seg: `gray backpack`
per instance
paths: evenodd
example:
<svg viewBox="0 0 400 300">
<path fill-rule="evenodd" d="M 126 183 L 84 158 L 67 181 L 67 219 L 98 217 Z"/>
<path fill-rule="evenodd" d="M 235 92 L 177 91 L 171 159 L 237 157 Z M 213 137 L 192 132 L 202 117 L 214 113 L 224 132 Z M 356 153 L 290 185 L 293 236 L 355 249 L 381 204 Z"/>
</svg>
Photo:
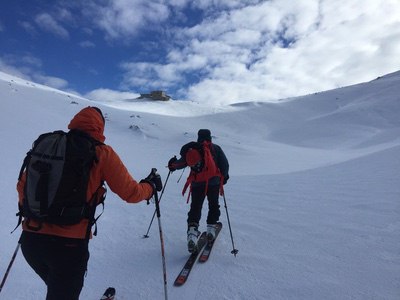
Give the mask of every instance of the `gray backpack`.
<svg viewBox="0 0 400 300">
<path fill-rule="evenodd" d="M 77 130 L 72 130 L 67 133 L 63 131 L 56 131 L 40 135 L 34 143 L 32 148 L 27 154 L 22 165 L 19 177 L 26 171 L 26 180 L 23 203 L 19 215 L 24 217 L 28 228 L 39 231 L 43 222 L 61 225 L 71 225 L 79 223 L 84 217 L 93 221 L 96 206 L 98 201 L 94 194 L 92 200 L 88 202 L 86 194 L 89 180 L 90 171 L 96 159 L 96 146 L 102 144 L 94 139 L 84 132 Z M 31 219 L 39 222 L 39 227 L 28 227 Z"/>
</svg>

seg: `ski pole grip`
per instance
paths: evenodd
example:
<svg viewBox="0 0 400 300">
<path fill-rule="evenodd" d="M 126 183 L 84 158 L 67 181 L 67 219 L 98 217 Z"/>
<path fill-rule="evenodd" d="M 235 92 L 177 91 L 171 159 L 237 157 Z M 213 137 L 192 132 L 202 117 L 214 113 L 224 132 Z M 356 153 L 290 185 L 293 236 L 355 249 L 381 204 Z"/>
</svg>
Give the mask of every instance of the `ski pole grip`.
<svg viewBox="0 0 400 300">
<path fill-rule="evenodd" d="M 156 168 L 152 168 L 150 173 L 148 177 L 142 181 L 147 181 L 149 184 L 150 182 L 154 187 L 153 183 L 151 183 L 151 177 L 152 178 L 157 175 L 157 170 Z M 151 204 L 150 203 L 150 199 L 145 200 L 147 201 L 147 205 Z M 155 192 L 156 194 L 156 189 Z M 154 188 L 155 190 L 155 187 Z"/>
<path fill-rule="evenodd" d="M 156 210 L 156 212 L 158 219 L 160 216 L 160 214 L 159 201 L 157 189 L 154 194 Z M 152 168 L 151 174 L 155 176 L 156 174 L 157 176 L 157 170 L 156 168 Z"/>
</svg>

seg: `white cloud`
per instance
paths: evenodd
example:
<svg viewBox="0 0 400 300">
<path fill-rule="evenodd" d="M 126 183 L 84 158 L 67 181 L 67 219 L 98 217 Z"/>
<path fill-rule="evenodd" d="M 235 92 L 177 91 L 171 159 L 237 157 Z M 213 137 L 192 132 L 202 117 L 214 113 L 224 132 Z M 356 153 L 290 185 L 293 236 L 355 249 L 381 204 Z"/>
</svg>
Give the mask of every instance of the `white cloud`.
<svg viewBox="0 0 400 300">
<path fill-rule="evenodd" d="M 104 102 L 112 102 L 124 100 L 129 99 L 133 99 L 139 97 L 140 95 L 135 93 L 129 92 L 124 92 L 107 89 L 96 89 L 85 95 L 84 96 L 84 97 L 95 101 Z"/>
<path fill-rule="evenodd" d="M 42 74 L 32 74 L 33 80 L 44 85 L 58 89 L 66 89 L 68 86 L 68 82 L 65 80 L 57 77 L 41 75 Z"/>
<path fill-rule="evenodd" d="M 44 75 L 41 69 L 42 65 L 42 61 L 36 57 L 29 55 L 20 56 L 14 55 L 6 55 L 1 57 L 0 58 L 0 70 L 8 74 L 12 75 L 41 84 L 58 89 L 68 89 L 68 82 L 64 79 L 52 76 Z"/>
<path fill-rule="evenodd" d="M 87 12 L 96 16 L 93 19 L 94 23 L 101 29 L 105 31 L 108 38 L 116 39 L 133 36 L 137 34 L 138 30 L 150 24 L 154 26 L 158 23 L 168 18 L 169 12 L 167 5 L 163 4 L 163 1 L 151 1 L 129 0 L 115 0 L 107 3 L 107 5 L 103 5 L 96 3 L 91 3 L 91 9 Z"/>
<path fill-rule="evenodd" d="M 56 9 L 55 13 L 57 20 L 64 21 L 62 22 L 74 23 L 75 21 L 75 19 L 73 15 L 69 9 L 60 6 Z"/>
<path fill-rule="evenodd" d="M 190 4 L 194 7 L 197 7 L 204 10 L 209 9 L 213 9 L 217 8 L 221 9 L 230 8 L 228 9 L 238 8 L 250 5 L 254 5 L 266 1 L 264 0 L 197 0 Z"/>
<path fill-rule="evenodd" d="M 29 79 L 31 78 L 27 75 L 26 74 L 26 69 L 21 69 L 17 67 L 12 63 L 9 62 L 7 58 L 3 57 L 0 57 L 0 70 L 8 74 L 12 75 L 25 79 Z"/>
<path fill-rule="evenodd" d="M 21 21 L 19 22 L 18 22 L 21 27 L 30 34 L 32 35 L 36 35 L 37 32 L 36 31 L 35 27 L 30 23 L 26 21 Z"/>
<path fill-rule="evenodd" d="M 251 46 L 260 42 L 262 35 L 259 31 L 246 29 L 239 29 L 235 31 L 226 32 L 228 33 L 222 35 L 221 40 L 228 44 L 236 46 L 244 47 Z"/>
<path fill-rule="evenodd" d="M 69 38 L 69 34 L 67 30 L 55 19 L 49 14 L 47 13 L 41 13 L 35 17 L 35 21 L 38 26 L 43 30 L 51 33 L 59 37 L 64 39 L 68 39 Z"/>
<path fill-rule="evenodd" d="M 78 44 L 83 48 L 93 48 L 97 46 L 92 42 L 87 40 L 85 41 L 83 41 Z"/>
<path fill-rule="evenodd" d="M 223 98 L 228 103 L 248 100 L 271 100 L 319 91 L 370 80 L 378 76 L 400 69 L 398 54 L 400 50 L 400 2 L 396 0 L 327 0 L 317 1 L 303 0 L 299 1 L 281 0 L 279 1 L 247 1 L 258 5 L 244 5 L 238 1 L 232 1 L 231 10 L 210 13 L 203 22 L 192 27 L 177 30 L 173 39 L 170 52 L 164 63 L 144 63 L 124 64 L 126 72 L 125 83 L 134 85 L 138 83 L 147 84 L 162 81 L 167 87 L 179 89 L 182 96 L 193 100 L 210 101 Z M 183 80 L 187 76 L 195 77 L 199 80 L 186 89 L 179 83 L 179 79 Z M 216 2 L 203 0 L 196 2 L 199 8 L 209 9 Z"/>
<path fill-rule="evenodd" d="M 41 67 L 42 65 L 42 61 L 38 58 L 29 54 L 26 54 L 21 56 L 13 54 L 8 54 L 10 55 L 4 55 L 0 57 L 1 65 L 2 67 L 19 66 L 17 65 L 22 66 L 19 68 L 25 68 L 28 70 L 36 69 Z"/>
</svg>

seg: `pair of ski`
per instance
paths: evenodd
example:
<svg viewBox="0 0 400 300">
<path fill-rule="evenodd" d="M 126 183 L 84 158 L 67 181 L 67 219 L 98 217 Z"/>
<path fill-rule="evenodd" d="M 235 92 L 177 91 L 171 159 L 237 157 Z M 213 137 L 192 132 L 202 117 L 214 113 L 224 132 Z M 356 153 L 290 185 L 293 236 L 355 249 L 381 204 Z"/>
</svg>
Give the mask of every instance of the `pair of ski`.
<svg viewBox="0 0 400 300">
<path fill-rule="evenodd" d="M 193 252 L 189 257 L 181 271 L 177 277 L 174 283 L 175 286 L 182 286 L 186 282 L 191 271 L 193 267 L 197 260 L 201 263 L 203 263 L 207 261 L 211 253 L 212 248 L 219 233 L 222 228 L 222 223 L 217 223 L 216 230 L 216 234 L 215 238 L 212 242 L 208 242 L 207 237 L 207 233 L 203 232 L 200 236 L 197 243 L 197 251 Z"/>
<path fill-rule="evenodd" d="M 197 244 L 197 251 L 191 254 L 185 264 L 181 271 L 177 277 L 174 283 L 175 286 L 182 286 L 186 282 L 191 271 L 193 267 L 197 260 L 201 263 L 203 263 L 207 261 L 211 253 L 214 243 L 220 232 L 222 228 L 222 223 L 217 223 L 216 234 L 215 238 L 212 242 L 208 242 L 206 232 L 203 232 L 200 237 Z M 116 292 L 115 288 L 109 287 L 105 292 L 101 298 L 101 300 L 116 300 L 115 296 Z"/>
</svg>

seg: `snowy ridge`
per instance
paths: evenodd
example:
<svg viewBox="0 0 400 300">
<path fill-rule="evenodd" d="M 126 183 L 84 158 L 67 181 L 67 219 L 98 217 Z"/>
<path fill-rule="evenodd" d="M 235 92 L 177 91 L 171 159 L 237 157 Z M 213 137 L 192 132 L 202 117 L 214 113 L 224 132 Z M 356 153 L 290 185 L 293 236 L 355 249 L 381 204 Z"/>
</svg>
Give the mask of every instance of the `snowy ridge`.
<svg viewBox="0 0 400 300">
<path fill-rule="evenodd" d="M 238 256 L 233 258 L 223 199 L 221 199 L 221 220 L 224 226 L 209 262 L 196 266 L 185 286 L 178 288 L 171 286 L 186 257 L 186 215 L 189 208 L 181 194 L 187 170 L 178 184 L 179 172 L 172 173 L 161 203 L 161 211 L 167 263 L 169 299 L 316 299 L 400 299 L 400 187 L 398 183 L 400 172 L 400 71 L 366 83 L 275 102 L 244 102 L 225 107 L 204 107 L 198 103 L 167 102 L 141 102 L 95 103 L 75 95 L 47 88 L 0 72 L 0 101 L 2 115 L 0 119 L 1 163 L 0 187 L 4 204 L 0 212 L 0 277 L 4 273 L 18 240 L 20 229 L 10 235 L 17 221 L 15 215 L 17 204 L 15 185 L 22 159 L 36 137 L 43 132 L 66 128 L 73 115 L 87 105 L 98 105 L 106 115 L 106 141 L 117 151 L 137 181 L 146 176 L 156 166 L 164 180 L 169 172 L 165 167 L 170 157 L 178 155 L 181 145 L 195 139 L 198 128 L 211 128 L 213 141 L 223 147 L 231 165 L 231 178 L 226 187 L 226 199 Z M 118 299 L 163 299 L 163 290 L 160 248 L 156 221 L 150 232 L 150 238 L 143 239 L 155 207 L 141 203 L 129 206 L 109 191 L 104 214 L 99 221 L 99 235 L 90 242 L 89 270 L 80 299 L 97 300 L 107 286 L 117 287 Z M 4 299 L 44 299 L 45 286 L 33 272 L 19 253 L 0 297 Z M 204 230 L 207 210 L 205 204 L 201 226 Z"/>
</svg>

